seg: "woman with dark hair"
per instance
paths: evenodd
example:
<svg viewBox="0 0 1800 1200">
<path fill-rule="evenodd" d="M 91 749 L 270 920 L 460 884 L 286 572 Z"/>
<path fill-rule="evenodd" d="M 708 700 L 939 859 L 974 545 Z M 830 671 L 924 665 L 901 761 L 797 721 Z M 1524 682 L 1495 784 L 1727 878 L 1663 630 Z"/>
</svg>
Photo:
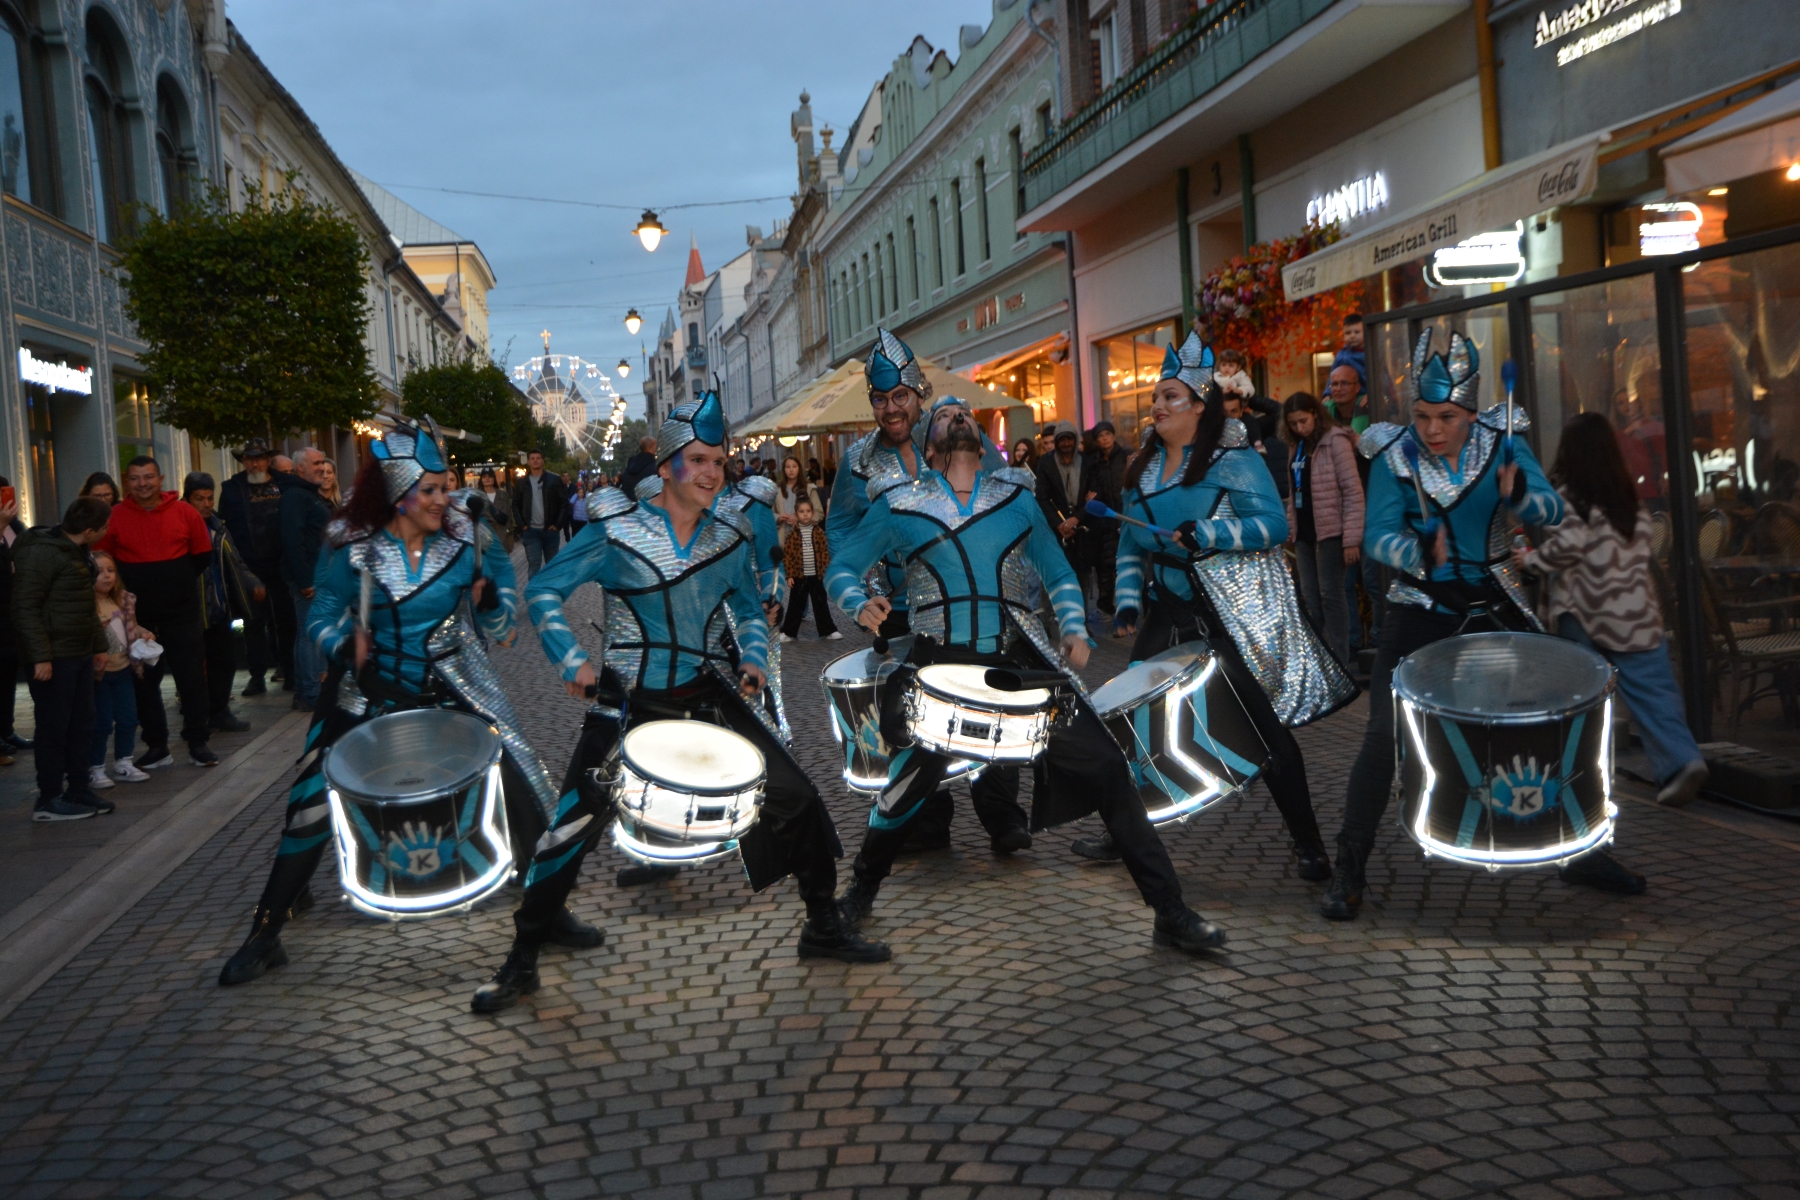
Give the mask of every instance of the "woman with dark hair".
<svg viewBox="0 0 1800 1200">
<path fill-rule="evenodd" d="M 85 481 L 78 493 L 80 497 L 92 496 L 104 500 L 109 506 L 118 504 L 120 493 L 118 486 L 112 477 L 105 472 L 94 472 Z"/>
<path fill-rule="evenodd" d="M 515 540 L 512 517 L 512 498 L 510 489 L 501 486 L 495 471 L 490 467 L 481 470 L 477 483 L 477 491 L 486 501 L 488 517 L 499 531 L 504 548 L 510 554 Z"/>
<path fill-rule="evenodd" d="M 1535 549 L 1515 551 L 1514 560 L 1522 569 L 1546 576 L 1545 623 L 1562 636 L 1593 648 L 1611 662 L 1659 784 L 1658 803 L 1679 807 L 1692 801 L 1709 778 L 1709 770 L 1684 719 L 1684 706 L 1664 642 L 1664 624 L 1651 574 L 1650 520 L 1640 510 L 1638 494 L 1610 421 L 1600 413 L 1580 413 L 1565 426 L 1549 478 L 1567 502 L 1564 518 Z"/>
<path fill-rule="evenodd" d="M 1170 347 L 1152 397 L 1153 427 L 1124 471 L 1123 514 L 1178 533 L 1179 546 L 1135 524 L 1123 524 L 1118 553 L 1115 597 L 1119 630 L 1137 634 L 1131 658 L 1138 662 L 1184 641 L 1207 640 L 1271 755 L 1262 776 L 1289 830 L 1304 880 L 1328 879 L 1331 867 L 1313 809 L 1303 756 L 1288 726 L 1316 719 L 1345 701 L 1337 689 L 1315 688 L 1314 697 L 1330 703 L 1280 715 L 1247 659 L 1267 657 L 1259 647 L 1242 647 L 1195 574 L 1196 555 L 1212 559 L 1207 569 L 1241 573 L 1254 586 L 1272 565 L 1285 578 L 1285 567 L 1257 554 L 1281 547 L 1287 536 L 1285 512 L 1272 478 L 1239 420 L 1227 419 L 1222 390 L 1213 378 L 1211 351 L 1194 334 L 1178 351 Z M 1285 662 L 1287 671 L 1324 671 L 1322 662 Z"/>
<path fill-rule="evenodd" d="M 1324 630 L 1327 644 L 1341 662 L 1349 662 L 1349 608 L 1345 586 L 1345 570 L 1360 561 L 1364 516 L 1364 496 L 1356 459 L 1356 435 L 1347 426 L 1336 423 L 1315 396 L 1295 391 L 1282 405 L 1289 459 L 1287 469 L 1291 484 L 1287 499 L 1288 539 L 1295 546 L 1301 595 L 1314 619 Z"/>
<path fill-rule="evenodd" d="M 373 458 L 358 475 L 348 506 L 328 525 L 305 631 L 330 665 L 308 734 L 303 768 L 290 791 L 283 837 L 246 941 L 221 970 L 220 985 L 245 984 L 288 961 L 278 935 L 295 911 L 332 836 L 329 806 L 324 803 L 321 751 L 370 718 L 412 709 L 450 707 L 478 715 L 498 729 L 504 749 L 500 770 L 515 863 L 525 886 L 512 951 L 492 980 L 477 991 L 471 1005 L 476 1012 L 496 1012 L 537 988 L 537 950 L 546 943 L 585 949 L 603 944 L 601 931 L 576 919 L 564 906 L 582 860 L 597 838 L 601 815 L 571 791 L 569 804 L 521 733 L 517 719 L 470 621 L 502 648 L 514 643 L 519 603 L 510 559 L 447 488 L 446 451 L 428 418 L 421 425 L 401 424 L 372 445 Z"/>
<path fill-rule="evenodd" d="M 826 513 L 824 502 L 816 487 L 804 473 L 797 458 L 791 455 L 783 458 L 776 487 L 774 514 L 778 526 L 777 539 L 779 547 L 784 548 L 791 532 L 798 524 L 797 504 L 804 499 L 812 504 L 815 521 L 823 525 Z"/>
<path fill-rule="evenodd" d="M 1022 468 L 1035 473 L 1038 457 L 1034 440 L 1030 438 L 1018 438 L 1012 446 L 1009 465 L 1016 468 Z"/>
</svg>

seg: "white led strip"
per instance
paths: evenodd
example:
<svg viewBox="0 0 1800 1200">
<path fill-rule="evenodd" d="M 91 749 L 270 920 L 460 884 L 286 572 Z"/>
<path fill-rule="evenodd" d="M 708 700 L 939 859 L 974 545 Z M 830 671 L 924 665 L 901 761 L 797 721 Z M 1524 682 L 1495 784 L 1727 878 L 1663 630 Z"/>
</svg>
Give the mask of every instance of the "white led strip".
<svg viewBox="0 0 1800 1200">
<path fill-rule="evenodd" d="M 490 766 L 481 802 L 481 828 L 489 839 L 489 847 L 501 847 L 502 853 L 488 870 L 472 881 L 445 892 L 408 897 L 396 897 L 374 892 L 362 884 L 358 871 L 363 849 L 337 788 L 326 788 L 338 851 L 340 884 L 353 906 L 363 912 L 396 920 L 432 917 L 458 909 L 467 909 L 501 888 L 513 874 L 509 837 L 505 822 L 500 765 Z"/>
</svg>

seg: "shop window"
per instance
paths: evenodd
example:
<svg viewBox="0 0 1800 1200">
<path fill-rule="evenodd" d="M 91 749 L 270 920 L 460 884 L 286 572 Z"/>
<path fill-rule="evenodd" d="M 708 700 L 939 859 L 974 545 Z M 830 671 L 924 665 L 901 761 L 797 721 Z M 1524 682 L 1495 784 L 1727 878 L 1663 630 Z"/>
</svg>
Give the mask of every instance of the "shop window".
<svg viewBox="0 0 1800 1200">
<path fill-rule="evenodd" d="M 1791 741 L 1791 725 L 1800 719 L 1795 660 L 1776 653 L 1800 625 L 1800 245 L 1790 244 L 1701 263 L 1683 276 L 1692 439 L 1688 452 L 1695 475 L 1696 538 L 1710 666 L 1721 685 L 1714 690 L 1733 741 Z"/>
<path fill-rule="evenodd" d="M 156 431 L 153 425 L 149 393 L 142 381 L 115 372 L 114 395 L 114 422 L 118 464 L 117 478 L 122 481 L 126 464 L 138 455 L 156 456 Z"/>
<path fill-rule="evenodd" d="M 31 524 L 54 524 L 62 514 L 61 483 L 69 483 L 71 499 L 78 479 L 59 480 L 59 435 L 67 431 L 75 432 L 75 461 L 81 461 L 82 408 L 91 397 L 93 374 L 89 362 L 54 349 L 28 345 L 19 350 L 19 368 L 26 411 L 31 510 L 27 516 Z"/>
<path fill-rule="evenodd" d="M 1142 427 L 1148 422 L 1152 391 L 1159 378 L 1166 349 L 1175 343 L 1176 329 L 1174 321 L 1170 320 L 1137 331 L 1096 342 L 1094 347 L 1099 415 L 1113 422 L 1118 438 L 1134 447 L 1138 443 Z"/>
</svg>

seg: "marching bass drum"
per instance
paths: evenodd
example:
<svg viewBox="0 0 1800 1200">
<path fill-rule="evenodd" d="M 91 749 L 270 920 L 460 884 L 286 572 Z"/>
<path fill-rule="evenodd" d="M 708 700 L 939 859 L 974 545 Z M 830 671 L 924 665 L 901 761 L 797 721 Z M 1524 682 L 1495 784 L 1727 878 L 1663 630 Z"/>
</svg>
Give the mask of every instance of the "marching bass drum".
<svg viewBox="0 0 1800 1200">
<path fill-rule="evenodd" d="M 857 650 L 828 662 L 819 678 L 831 710 L 833 735 L 844 751 L 843 781 L 852 792 L 872 797 L 887 786 L 891 752 L 880 731 L 881 699 L 890 675 L 905 663 L 913 642 L 912 634 L 890 639 L 888 654 L 880 654 L 871 647 Z M 946 768 L 945 781 L 960 777 L 977 770 L 984 764 L 958 759 Z"/>
<path fill-rule="evenodd" d="M 1152 825 L 1184 821 L 1244 789 L 1267 764 L 1268 750 L 1210 647 L 1201 640 L 1175 646 L 1129 668 L 1093 692 L 1092 702 L 1100 718 L 1125 752 Z"/>
<path fill-rule="evenodd" d="M 766 772 L 762 753 L 748 738 L 722 726 L 696 720 L 661 720 L 642 723 L 625 732 L 619 743 L 612 838 L 621 851 L 639 862 L 660 866 L 700 864 L 719 860 L 737 851 L 738 841 L 758 820 Z"/>
<path fill-rule="evenodd" d="M 1399 662 L 1393 674 L 1402 799 L 1400 815 L 1404 829 L 1430 855 L 1496 870 L 1567 861 L 1611 841 L 1617 809 L 1611 797 L 1613 669 L 1604 657 L 1570 640 L 1539 634 L 1496 632 L 1462 635 L 1428 645 Z"/>
<path fill-rule="evenodd" d="M 421 709 L 382 715 L 355 727 L 324 751 L 322 770 L 338 854 L 341 887 L 354 908 L 393 919 L 422 918 L 467 910 L 503 886 L 514 871 L 500 771 L 502 744 L 494 728 L 476 715 L 448 709 Z"/>
</svg>

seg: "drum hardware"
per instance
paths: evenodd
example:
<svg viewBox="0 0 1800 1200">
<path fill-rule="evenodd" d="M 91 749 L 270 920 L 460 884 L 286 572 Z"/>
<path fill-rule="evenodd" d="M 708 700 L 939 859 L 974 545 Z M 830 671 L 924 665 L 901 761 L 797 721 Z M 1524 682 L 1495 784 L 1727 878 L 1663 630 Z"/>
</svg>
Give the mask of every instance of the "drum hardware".
<svg viewBox="0 0 1800 1200">
<path fill-rule="evenodd" d="M 1093 703 L 1102 720 L 1127 754 L 1152 824 L 1183 823 L 1221 801 L 1239 794 L 1265 767 L 1269 753 L 1247 711 L 1210 647 L 1203 640 L 1179 644 L 1127 669 L 1093 693 Z"/>
<path fill-rule="evenodd" d="M 758 821 L 766 771 L 762 754 L 750 740 L 727 728 L 704 721 L 662 720 L 638 724 L 621 738 L 616 749 L 616 776 L 611 780 L 615 814 L 611 837 L 625 855 L 650 865 L 693 865 L 720 860 L 737 851 L 740 838 Z M 592 776 L 598 784 L 603 778 L 596 769 Z"/>
<path fill-rule="evenodd" d="M 882 639 L 878 639 L 874 650 L 857 650 L 829 662 L 821 673 L 820 682 L 830 707 L 832 736 L 844 750 L 843 781 L 854 793 L 876 795 L 887 786 L 889 761 L 895 748 L 881 732 L 882 702 L 892 676 L 902 669 L 914 643 L 912 634 L 891 639 L 892 658 L 881 651 Z M 945 779 L 965 777 L 972 782 L 983 764 L 967 760 L 956 760 L 947 765 Z"/>
<path fill-rule="evenodd" d="M 503 886 L 514 873 L 500 767 L 502 747 L 497 731 L 485 721 L 468 713 L 438 708 L 421 708 L 378 716 L 352 729 L 324 752 L 321 771 L 338 852 L 340 884 L 354 908 L 395 921 L 465 912 Z"/>
<path fill-rule="evenodd" d="M 1402 795 L 1401 825 L 1428 856 L 1498 870 L 1566 863 L 1612 841 L 1618 809 L 1612 797 L 1612 667 L 1602 656 L 1573 642 L 1537 633 L 1476 633 L 1434 642 L 1402 660 L 1392 676 Z"/>
</svg>

